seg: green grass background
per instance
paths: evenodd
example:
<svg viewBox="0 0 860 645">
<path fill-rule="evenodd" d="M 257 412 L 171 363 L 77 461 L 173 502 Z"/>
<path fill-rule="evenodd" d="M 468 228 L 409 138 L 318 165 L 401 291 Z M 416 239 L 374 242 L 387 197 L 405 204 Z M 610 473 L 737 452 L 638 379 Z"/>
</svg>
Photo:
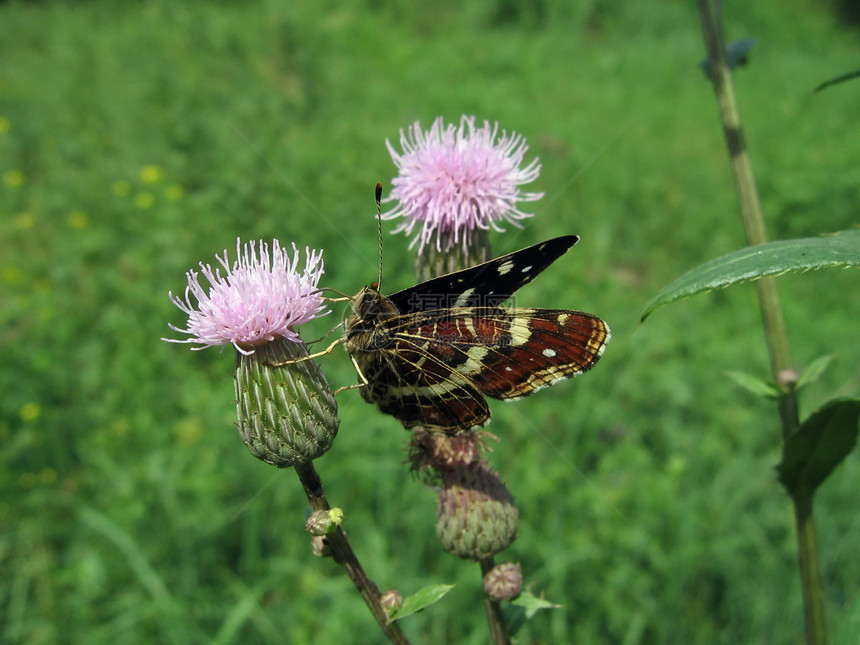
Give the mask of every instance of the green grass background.
<svg viewBox="0 0 860 645">
<path fill-rule="evenodd" d="M 0 641 L 10 643 L 384 643 L 360 597 L 333 562 L 313 558 L 303 526 L 306 503 L 294 472 L 274 469 L 250 457 L 235 433 L 231 350 L 196 352 L 158 340 L 184 321 L 166 295 L 184 289 L 184 272 L 242 239 L 265 238 L 325 249 L 326 285 L 352 293 L 375 278 L 377 245 L 372 186 L 395 173 L 383 142 L 411 123 L 471 114 L 525 134 L 544 168 L 533 189 L 547 192 L 524 231 L 492 236 L 497 254 L 560 234 L 579 233 L 582 242 L 518 296 L 519 304 L 577 308 L 596 313 L 613 325 L 613 341 L 593 373 L 514 404 L 493 403 L 494 465 L 519 501 L 521 537 L 504 556 L 522 564 L 527 584 L 564 607 L 536 615 L 519 635 L 519 643 L 799 643 L 803 627 L 791 507 L 775 479 L 780 434 L 774 406 L 737 389 L 723 371 L 740 369 L 766 377 L 769 366 L 752 285 L 685 301 L 636 324 L 645 301 L 680 272 L 745 244 L 713 93 L 697 66 L 704 52 L 695 4 L 681 1 L 383 2 L 3 2 L 0 15 Z M 771 237 L 783 239 L 836 231 L 856 224 L 860 199 L 859 83 L 847 83 L 812 96 L 813 86 L 858 66 L 858 26 L 831 4 L 792 0 L 726 4 L 726 38 L 757 37 L 750 65 L 735 78 Z M 346 529 L 367 570 L 383 589 L 396 586 L 404 595 L 432 582 L 457 583 L 444 601 L 402 623 L 413 644 L 487 643 L 477 567 L 441 553 L 433 531 L 435 494 L 410 479 L 402 462 L 406 432 L 349 392 L 339 395 L 342 427 L 333 449 L 316 463 L 331 501 L 346 510 Z M 860 393 L 857 272 L 825 271 L 779 279 L 796 365 L 835 352 L 836 362 L 802 398 L 803 417 L 833 396 Z M 860 627 L 860 461 L 853 453 L 818 493 L 817 516 L 829 631 L 833 643 L 856 643 Z M 406 238 L 385 235 L 385 289 L 403 289 L 414 281 Z M 340 350 L 320 361 L 335 386 L 355 382 L 347 356 Z M 324 333 L 340 311 L 307 334 Z"/>
</svg>

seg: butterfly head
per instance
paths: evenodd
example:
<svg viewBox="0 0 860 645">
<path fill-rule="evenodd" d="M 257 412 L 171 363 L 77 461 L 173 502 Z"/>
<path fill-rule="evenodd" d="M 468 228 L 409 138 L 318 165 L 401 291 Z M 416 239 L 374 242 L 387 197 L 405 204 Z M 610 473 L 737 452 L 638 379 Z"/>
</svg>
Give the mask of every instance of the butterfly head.
<svg viewBox="0 0 860 645">
<path fill-rule="evenodd" d="M 399 312 L 390 299 L 380 293 L 378 289 L 378 283 L 375 282 L 364 288 L 353 298 L 352 311 L 346 324 L 347 336 L 375 331 L 385 321 L 398 316 Z"/>
</svg>

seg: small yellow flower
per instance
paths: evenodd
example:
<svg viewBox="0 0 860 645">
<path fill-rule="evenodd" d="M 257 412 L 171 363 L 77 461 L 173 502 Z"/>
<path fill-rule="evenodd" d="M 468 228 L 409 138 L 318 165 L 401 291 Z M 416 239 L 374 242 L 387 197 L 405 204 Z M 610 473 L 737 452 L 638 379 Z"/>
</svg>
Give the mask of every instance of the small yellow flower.
<svg viewBox="0 0 860 645">
<path fill-rule="evenodd" d="M 32 488 L 36 483 L 36 478 L 35 474 L 31 473 L 21 473 L 19 476 L 19 486 L 26 488 Z"/>
<path fill-rule="evenodd" d="M 10 125 L 9 120 L 4 117 L 0 116 L 0 134 L 2 134 L 6 132 L 10 129 Z"/>
<path fill-rule="evenodd" d="M 150 164 L 142 167 L 140 171 L 140 179 L 143 184 L 153 184 L 157 183 L 163 179 L 164 173 L 162 168 L 154 164 Z"/>
<path fill-rule="evenodd" d="M 89 219 L 86 213 L 79 211 L 75 211 L 69 215 L 68 222 L 71 227 L 77 229 L 83 229 L 88 227 L 89 223 Z"/>
<path fill-rule="evenodd" d="M 48 485 L 54 483 L 57 478 L 57 473 L 54 469 L 50 468 L 45 468 L 39 472 L 38 477 L 40 483 Z"/>
<path fill-rule="evenodd" d="M 153 194 L 147 191 L 141 191 L 135 195 L 134 201 L 137 206 L 142 209 L 146 209 L 151 208 L 154 204 L 155 200 Z"/>
<path fill-rule="evenodd" d="M 676 477 L 679 477 L 685 474 L 688 469 L 688 461 L 686 457 L 681 455 L 674 455 L 669 458 L 665 469 L 672 475 Z"/>
<path fill-rule="evenodd" d="M 26 230 L 34 227 L 36 219 L 33 214 L 26 212 L 20 212 L 15 217 L 13 221 L 14 227 L 20 230 Z"/>
<path fill-rule="evenodd" d="M 205 434 L 203 425 L 198 417 L 190 417 L 181 420 L 175 424 L 175 433 L 179 444 L 183 446 L 189 446 L 195 444 Z"/>
<path fill-rule="evenodd" d="M 14 285 L 23 283 L 25 278 L 23 271 L 18 266 L 4 266 L 0 272 L 0 281 L 6 284 Z"/>
<path fill-rule="evenodd" d="M 184 189 L 181 185 L 177 184 L 169 184 L 165 189 L 164 193 L 167 200 L 172 202 L 180 200 L 184 195 Z"/>
<path fill-rule="evenodd" d="M 128 182 L 124 180 L 120 180 L 113 183 L 112 188 L 115 195 L 122 197 L 128 196 L 131 191 L 131 186 Z"/>
<path fill-rule="evenodd" d="M 21 407 L 19 411 L 19 417 L 26 422 L 33 421 L 40 416 L 40 407 L 38 403 L 34 402 L 28 402 Z"/>
<path fill-rule="evenodd" d="M 18 187 L 24 183 L 24 174 L 19 170 L 7 170 L 3 175 L 3 181 L 7 186 L 14 187 Z"/>
</svg>

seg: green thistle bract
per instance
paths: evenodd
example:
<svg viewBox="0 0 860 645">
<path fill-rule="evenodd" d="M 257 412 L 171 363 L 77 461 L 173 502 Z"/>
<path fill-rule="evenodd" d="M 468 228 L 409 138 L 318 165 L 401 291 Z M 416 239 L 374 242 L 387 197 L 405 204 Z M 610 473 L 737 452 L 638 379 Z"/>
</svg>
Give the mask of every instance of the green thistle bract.
<svg viewBox="0 0 860 645">
<path fill-rule="evenodd" d="M 337 405 L 333 395 L 317 364 L 311 360 L 290 363 L 307 355 L 306 345 L 283 339 L 257 346 L 253 355 L 236 351 L 236 366 L 235 383 L 239 433 L 246 446 L 254 456 L 268 463 L 283 468 L 305 463 L 317 458 L 328 450 L 338 431 Z"/>
<path fill-rule="evenodd" d="M 508 547 L 516 537 L 518 526 L 518 512 L 512 495 L 494 472 L 484 462 L 468 466 L 441 470 L 443 484 L 439 499 L 436 526 L 436 532 L 446 551 L 460 558 L 478 561 L 496 555 Z"/>
</svg>

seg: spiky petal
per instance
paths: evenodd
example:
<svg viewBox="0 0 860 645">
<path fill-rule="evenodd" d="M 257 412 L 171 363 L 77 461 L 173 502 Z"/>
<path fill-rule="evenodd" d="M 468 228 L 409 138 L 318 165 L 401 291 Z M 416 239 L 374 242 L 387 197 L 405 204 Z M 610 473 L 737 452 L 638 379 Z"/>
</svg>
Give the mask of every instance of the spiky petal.
<svg viewBox="0 0 860 645">
<path fill-rule="evenodd" d="M 162 339 L 171 342 L 199 344 L 193 350 L 232 343 L 242 353 L 253 353 L 254 346 L 281 338 L 296 342 L 301 341 L 295 327 L 327 312 L 317 285 L 324 270 L 321 252 L 305 248 L 305 270 L 298 271 L 299 255 L 297 247 L 292 244 L 292 255 L 274 239 L 271 248 L 263 241 L 243 244 L 237 239 L 236 253 L 237 259 L 231 264 L 226 250 L 216 258 L 221 267 L 200 263 L 200 271 L 187 271 L 188 284 L 182 297 L 169 293 L 170 298 L 177 307 L 189 316 L 185 329 L 170 325 L 173 330 L 191 336 L 184 339 Z M 201 275 L 209 284 L 208 290 L 200 282 Z"/>
<path fill-rule="evenodd" d="M 423 247 L 433 241 L 439 251 L 460 244 L 467 248 L 474 232 L 480 230 L 503 230 L 500 223 L 507 222 L 519 227 L 519 220 L 533 216 L 517 208 L 517 202 L 539 200 L 544 193 L 522 192 L 519 186 L 536 180 L 541 167 L 536 158 L 523 168 L 522 163 L 528 148 L 524 138 L 514 132 L 500 131 L 498 123 L 492 125 L 486 120 L 481 128 L 475 126 L 475 117 L 463 115 L 459 127 L 451 124 L 446 125 L 440 116 L 425 133 L 418 121 L 400 134 L 401 153 L 386 139 L 386 144 L 399 173 L 392 181 L 393 189 L 389 199 L 398 200 L 398 206 L 383 215 L 384 219 L 405 218 L 394 231 L 409 234 L 418 229 L 412 243 Z"/>
</svg>

